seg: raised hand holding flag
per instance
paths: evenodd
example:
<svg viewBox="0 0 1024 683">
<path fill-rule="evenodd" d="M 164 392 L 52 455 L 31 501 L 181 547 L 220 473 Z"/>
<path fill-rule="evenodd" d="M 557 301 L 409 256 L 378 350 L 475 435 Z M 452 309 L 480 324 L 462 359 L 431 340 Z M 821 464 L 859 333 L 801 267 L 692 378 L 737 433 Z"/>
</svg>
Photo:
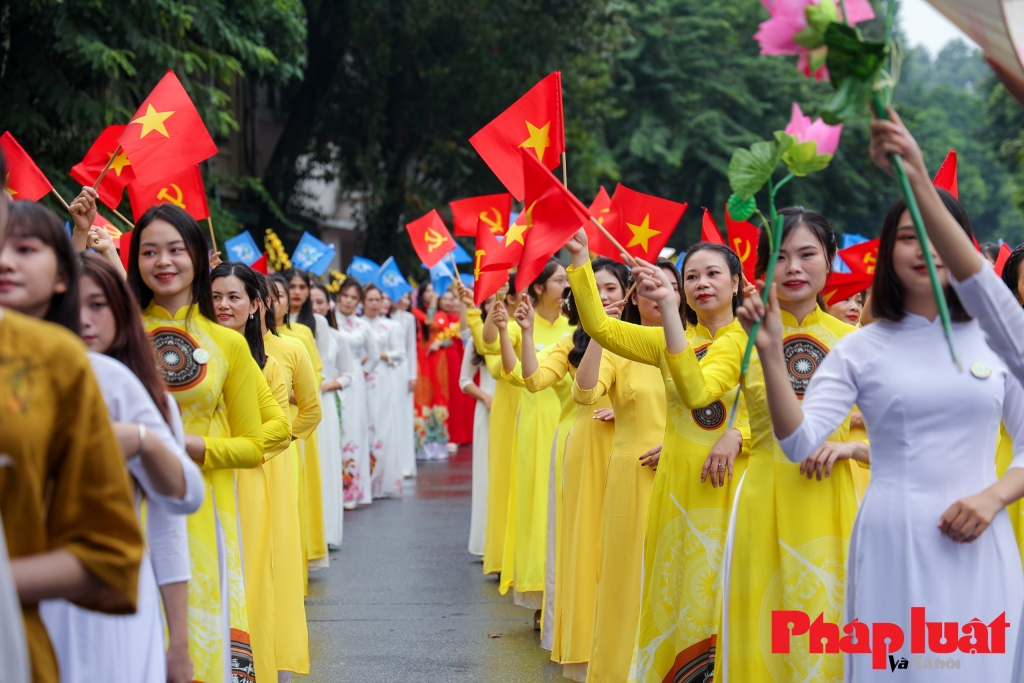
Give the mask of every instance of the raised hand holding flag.
<svg viewBox="0 0 1024 683">
<path fill-rule="evenodd" d="M 121 125 L 107 127 L 93 143 L 81 162 L 72 167 L 69 175 L 84 186 L 91 186 L 98 192 L 100 201 L 112 209 L 116 209 L 122 200 L 124 188 L 136 178 L 130 162 L 124 151 L 118 149 L 118 138 L 127 126 Z M 109 170 L 100 186 L 95 185 L 103 170 L 109 165 Z"/>
</svg>

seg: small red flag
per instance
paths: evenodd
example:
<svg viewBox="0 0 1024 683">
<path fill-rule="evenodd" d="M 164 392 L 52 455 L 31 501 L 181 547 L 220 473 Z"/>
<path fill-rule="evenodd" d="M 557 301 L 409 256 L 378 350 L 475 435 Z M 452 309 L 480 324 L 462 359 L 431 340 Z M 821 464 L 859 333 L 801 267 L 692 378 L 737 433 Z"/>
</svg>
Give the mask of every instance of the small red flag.
<svg viewBox="0 0 1024 683">
<path fill-rule="evenodd" d="M 119 242 L 118 248 L 120 259 L 124 267 L 126 272 L 128 271 L 129 257 L 131 246 L 131 242 L 134 235 L 134 230 L 122 233 Z"/>
<path fill-rule="evenodd" d="M 848 273 L 833 272 L 828 276 L 822 296 L 828 306 L 845 300 L 868 289 L 872 285 L 873 276 L 865 273 L 854 272 Z"/>
<path fill-rule="evenodd" d="M 525 242 L 524 233 L 532 227 L 530 212 L 525 210 L 519 214 L 506 233 L 503 240 L 498 243 L 497 247 L 490 250 L 481 258 L 480 266 L 481 272 L 501 271 L 507 274 L 508 270 L 517 266 L 520 262 Z"/>
<path fill-rule="evenodd" d="M 871 240 L 842 249 L 837 252 L 844 263 L 849 267 L 851 272 L 863 275 L 873 276 L 877 262 L 880 239 L 876 238 Z"/>
<path fill-rule="evenodd" d="M 603 226 L 609 214 L 611 205 L 611 199 L 604 187 L 600 186 L 594 199 L 588 208 L 590 214 Z M 589 243 L 589 251 L 606 256 L 608 251 L 614 251 L 614 248 L 608 247 L 604 236 L 594 223 L 588 220 L 583 224 Z M 617 254 L 610 257 L 621 261 L 621 256 Z"/>
<path fill-rule="evenodd" d="M 454 235 L 476 237 L 478 221 L 484 221 L 493 234 L 503 235 L 507 229 L 511 210 L 511 195 L 506 193 L 466 198 L 449 203 L 452 212 Z"/>
<path fill-rule="evenodd" d="M 125 129 L 124 125 L 107 127 L 94 142 L 81 162 L 72 167 L 69 175 L 84 186 L 93 186 L 104 168 L 117 150 L 117 154 L 104 178 L 101 187 L 97 189 L 100 201 L 111 208 L 117 208 L 122 199 L 124 188 L 136 178 L 129 160 L 124 151 L 118 151 L 118 138 Z"/>
<path fill-rule="evenodd" d="M 742 264 L 744 276 L 749 283 L 753 283 L 755 279 L 755 271 L 757 256 L 757 247 L 761 232 L 752 224 L 747 221 L 734 221 L 729 214 L 728 208 L 726 205 L 725 214 L 729 246 L 738 256 Z"/>
<path fill-rule="evenodd" d="M 437 211 L 433 209 L 427 214 L 407 224 L 406 228 L 413 246 L 418 256 L 428 268 L 434 267 L 446 254 L 455 249 L 455 242 Z"/>
<path fill-rule="evenodd" d="M 717 244 L 727 245 L 721 234 L 709 210 L 704 207 L 702 222 L 701 241 Z"/>
<path fill-rule="evenodd" d="M 265 275 L 268 274 L 268 259 L 267 252 L 263 252 L 262 256 L 249 267 L 255 271 L 261 273 Z"/>
<path fill-rule="evenodd" d="M 566 244 L 589 218 L 589 211 L 571 192 L 555 179 L 551 172 L 524 149 L 521 153 L 524 172 L 526 213 L 529 214 L 523 251 L 516 277 L 516 290 L 523 291 L 538 276 L 551 256 Z M 505 236 L 506 241 L 512 240 L 512 229 Z"/>
<path fill-rule="evenodd" d="M 478 222 L 474 260 L 474 303 L 478 306 L 495 293 L 509 280 L 507 270 L 495 270 L 487 271 L 481 270 L 481 264 L 484 257 L 500 248 L 500 244 L 492 230 L 492 225 L 481 218 Z"/>
<path fill-rule="evenodd" d="M 529 149 L 536 159 L 547 169 L 554 169 L 560 162 L 559 155 L 565 151 L 564 123 L 560 72 L 556 71 L 544 78 L 501 114 L 472 136 L 469 141 L 492 171 L 517 200 L 522 200 L 526 194 L 520 150 Z"/>
<path fill-rule="evenodd" d="M 615 188 L 605 226 L 611 235 L 617 239 L 630 256 L 654 262 L 669 239 L 688 206 L 686 203 L 681 204 L 635 191 L 619 183 Z M 605 255 L 611 257 L 609 252 L 614 250 L 614 246 L 606 245 Z M 622 261 L 621 255 L 615 255 L 616 260 Z"/>
<path fill-rule="evenodd" d="M 994 268 L 997 275 L 1001 276 L 1006 263 L 1013 251 L 1010 247 L 1009 244 L 1005 242 L 1001 245 L 997 259 L 994 265 Z"/>
<path fill-rule="evenodd" d="M 152 206 L 163 203 L 171 203 L 183 209 L 198 221 L 209 217 L 209 210 L 201 173 L 197 165 L 167 177 L 152 185 L 142 186 L 137 180 L 127 185 L 133 215 L 136 221 Z"/>
<path fill-rule="evenodd" d="M 4 180 L 4 185 L 14 200 L 38 201 L 54 188 L 32 159 L 11 134 L 7 130 L 0 138 L 0 147 L 5 157 L 8 171 L 7 176 Z"/>
<path fill-rule="evenodd" d="M 93 226 L 100 227 L 104 229 L 110 236 L 113 244 L 116 249 L 120 246 L 120 238 L 122 234 L 121 230 L 116 227 L 112 222 L 103 216 L 97 211 Z"/>
<path fill-rule="evenodd" d="M 958 197 L 957 158 L 957 154 L 955 150 L 950 150 L 935 176 L 933 180 L 933 185 L 946 190 L 956 198 Z"/>
<path fill-rule="evenodd" d="M 153 185 L 173 174 L 186 169 L 217 154 L 218 149 L 190 98 L 173 71 L 168 71 L 141 105 L 117 140 L 131 161 L 137 181 L 144 185 Z"/>
</svg>

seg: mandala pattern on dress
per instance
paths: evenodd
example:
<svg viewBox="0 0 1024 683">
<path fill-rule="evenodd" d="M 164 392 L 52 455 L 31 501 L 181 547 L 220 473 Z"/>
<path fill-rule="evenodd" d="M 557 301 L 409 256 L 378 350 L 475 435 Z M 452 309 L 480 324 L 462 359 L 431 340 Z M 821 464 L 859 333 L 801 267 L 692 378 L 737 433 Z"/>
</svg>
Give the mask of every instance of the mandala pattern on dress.
<svg viewBox="0 0 1024 683">
<path fill-rule="evenodd" d="M 783 348 L 784 358 L 793 389 L 801 400 L 813 375 L 829 351 L 814 338 L 807 335 L 795 335 L 785 339 Z"/>
<path fill-rule="evenodd" d="M 206 375 L 206 364 L 199 364 L 193 356 L 199 346 L 191 336 L 177 328 L 161 327 L 153 330 L 150 334 L 158 369 L 170 391 L 182 391 L 196 386 L 202 382 Z"/>
</svg>

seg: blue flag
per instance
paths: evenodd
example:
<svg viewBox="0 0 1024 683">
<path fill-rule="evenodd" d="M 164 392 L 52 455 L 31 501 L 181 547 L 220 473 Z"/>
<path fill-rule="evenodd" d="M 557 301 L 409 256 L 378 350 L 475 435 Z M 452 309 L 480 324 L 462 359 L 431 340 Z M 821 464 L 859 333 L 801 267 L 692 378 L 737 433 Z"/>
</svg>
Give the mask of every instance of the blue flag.
<svg viewBox="0 0 1024 683">
<path fill-rule="evenodd" d="M 456 264 L 468 263 L 472 263 L 475 261 L 457 241 L 455 247 L 451 254 L 454 258 Z"/>
<path fill-rule="evenodd" d="M 295 268 L 306 270 L 310 270 L 316 265 L 320 265 L 326 255 L 330 254 L 333 260 L 333 247 L 321 241 L 307 232 L 304 232 L 301 237 L 291 258 L 292 263 Z"/>
<path fill-rule="evenodd" d="M 851 233 L 847 233 L 842 235 L 840 250 L 862 243 L 867 242 L 868 238 L 858 234 Z M 834 271 L 841 273 L 847 273 L 851 272 L 849 268 L 843 261 L 841 257 L 837 255 L 834 262 Z"/>
<path fill-rule="evenodd" d="M 472 289 L 474 285 L 475 279 L 473 275 L 469 273 L 460 273 L 460 278 L 464 286 L 470 289 Z"/>
<path fill-rule="evenodd" d="M 354 277 L 361 283 L 370 283 L 381 268 L 381 266 L 371 260 L 358 256 L 354 256 L 346 272 L 348 276 Z"/>
<path fill-rule="evenodd" d="M 393 257 L 389 257 L 379 269 L 370 282 L 379 287 L 392 301 L 396 301 L 409 292 L 414 291 L 400 271 L 395 262 Z"/>
<path fill-rule="evenodd" d="M 449 288 L 454 280 L 454 275 L 450 267 L 446 261 L 442 260 L 432 268 L 429 269 L 430 277 L 434 290 L 439 296 L 444 294 Z"/>
<path fill-rule="evenodd" d="M 328 252 L 326 253 L 307 270 L 318 277 L 322 277 L 330 267 L 335 258 L 336 254 L 335 246 L 332 244 L 328 245 Z"/>
<path fill-rule="evenodd" d="M 248 231 L 244 231 L 225 241 L 224 244 L 226 255 L 225 261 L 236 261 L 251 265 L 261 258 L 262 252 L 253 238 Z"/>
</svg>

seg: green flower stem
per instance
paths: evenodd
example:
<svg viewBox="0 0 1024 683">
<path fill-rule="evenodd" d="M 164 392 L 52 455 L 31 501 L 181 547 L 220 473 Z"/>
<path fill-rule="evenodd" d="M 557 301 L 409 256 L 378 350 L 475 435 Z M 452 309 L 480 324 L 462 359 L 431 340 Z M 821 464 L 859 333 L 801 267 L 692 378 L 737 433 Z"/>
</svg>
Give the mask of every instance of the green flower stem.
<svg viewBox="0 0 1024 683">
<path fill-rule="evenodd" d="M 946 300 L 937 272 L 929 244 L 919 207 L 907 177 L 902 157 L 894 154 L 890 156 L 890 161 L 905 200 L 923 253 L 931 284 L 945 335 L 954 364 L 962 371 L 962 367 L 952 334 L 951 320 Z M 877 117 L 884 120 L 889 120 L 889 114 L 877 89 L 872 96 L 872 105 Z"/>
</svg>

